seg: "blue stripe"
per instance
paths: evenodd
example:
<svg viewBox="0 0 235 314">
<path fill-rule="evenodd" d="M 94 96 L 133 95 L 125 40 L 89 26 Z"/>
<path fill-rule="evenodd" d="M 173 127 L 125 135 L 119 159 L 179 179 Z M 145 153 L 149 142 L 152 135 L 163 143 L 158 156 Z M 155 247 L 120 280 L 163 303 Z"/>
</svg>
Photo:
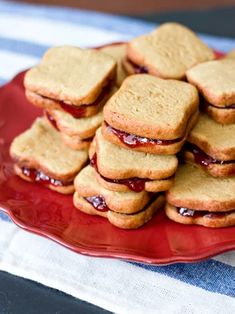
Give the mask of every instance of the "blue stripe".
<svg viewBox="0 0 235 314">
<path fill-rule="evenodd" d="M 0 50 L 4 50 L 9 51 L 16 53 L 18 53 L 24 55 L 29 55 L 40 58 L 49 47 L 49 46 L 34 43 L 22 40 L 14 39 L 3 37 L 0 36 Z"/>
<path fill-rule="evenodd" d="M 229 265 L 213 260 L 210 260 L 192 264 L 178 264 L 163 266 L 151 266 L 142 264 L 132 263 L 132 264 L 150 271 L 156 272 L 184 282 L 191 285 L 204 289 L 211 292 L 218 293 L 229 296 L 235 297 L 235 268 Z"/>
<path fill-rule="evenodd" d="M 7 81 L 5 78 L 0 77 L 0 86 L 5 84 Z"/>
<path fill-rule="evenodd" d="M 109 31 L 112 31 L 122 33 L 131 37 L 140 35 L 141 34 L 149 32 L 155 28 L 157 24 L 142 21 L 137 19 L 127 17 L 88 11 L 85 10 L 71 9 L 63 7 L 56 7 L 37 5 L 33 5 L 3 1 L 0 0 L 0 12 L 11 13 L 15 13 L 20 15 L 47 19 L 52 20 L 63 21 L 67 23 L 72 23 L 78 25 L 83 25 L 95 27 Z M 224 38 L 200 34 L 201 38 L 211 46 L 225 52 L 235 47 L 235 40 L 230 38 Z"/>
<path fill-rule="evenodd" d="M 0 12 L 11 13 L 16 13 L 25 16 L 50 19 L 51 20 L 57 20 L 67 22 L 65 23 L 81 24 L 95 27 L 125 34 L 127 33 L 134 36 L 138 35 L 144 32 L 148 32 L 152 30 L 157 24 L 150 23 L 127 17 L 119 16 L 114 15 L 95 12 L 84 10 L 72 9 L 64 7 L 42 6 L 44 5 L 32 5 L 20 3 L 21 4 L 17 3 L 5 1 L 0 1 Z"/>
<path fill-rule="evenodd" d="M 4 214 L 5 213 L 0 212 L 0 220 L 11 222 L 11 220 L 8 215 Z"/>
</svg>

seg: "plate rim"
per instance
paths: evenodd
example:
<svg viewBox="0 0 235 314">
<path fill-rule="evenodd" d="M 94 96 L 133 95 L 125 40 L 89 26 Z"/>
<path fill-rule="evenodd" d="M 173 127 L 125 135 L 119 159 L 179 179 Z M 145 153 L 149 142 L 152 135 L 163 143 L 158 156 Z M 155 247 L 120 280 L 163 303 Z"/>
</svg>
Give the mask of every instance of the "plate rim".
<svg viewBox="0 0 235 314">
<path fill-rule="evenodd" d="M 194 263 L 199 262 L 223 253 L 230 251 L 235 250 L 235 239 L 227 241 L 221 248 L 217 243 L 211 246 L 205 251 L 198 254 L 196 251 L 194 255 L 185 256 L 187 255 L 174 255 L 172 254 L 168 257 L 156 257 L 144 256 L 144 254 L 134 252 L 134 253 L 128 252 L 122 252 L 119 250 L 110 250 L 99 248 L 89 247 L 89 245 L 84 245 L 80 244 L 75 245 L 67 242 L 60 237 L 53 234 L 47 231 L 44 231 L 37 227 L 31 226 L 24 222 L 19 218 L 15 216 L 13 211 L 10 207 L 4 206 L 0 203 L 0 211 L 8 215 L 8 216 L 14 224 L 20 228 L 29 232 L 48 239 L 66 248 L 71 250 L 76 253 L 88 256 L 94 257 L 109 258 L 118 259 L 124 261 L 134 262 L 144 264 L 156 266 L 160 266 L 173 264 L 180 263 Z M 16 74 L 11 80 L 0 86 L 0 90 L 10 84 L 18 76 L 25 73 L 26 69 Z"/>
<path fill-rule="evenodd" d="M 235 240 L 227 242 L 222 248 L 212 246 L 208 249 L 208 253 L 204 253 L 196 254 L 192 257 L 193 256 L 185 256 L 181 255 L 166 257 L 167 258 L 146 257 L 142 255 L 138 255 L 130 253 L 113 252 L 96 248 L 92 248 L 88 246 L 76 245 L 70 244 L 61 238 L 49 232 L 41 230 L 38 228 L 30 226 L 25 223 L 20 219 L 15 216 L 11 208 L 5 207 L 0 206 L 0 211 L 8 215 L 8 216 L 12 221 L 15 225 L 24 230 L 50 240 L 66 248 L 71 250 L 76 253 L 91 257 L 110 258 L 150 265 L 155 266 L 161 266 L 174 264 L 179 263 L 194 263 L 203 261 L 207 259 L 226 252 L 230 251 L 235 250 Z M 213 252 L 209 251 L 213 248 Z"/>
</svg>

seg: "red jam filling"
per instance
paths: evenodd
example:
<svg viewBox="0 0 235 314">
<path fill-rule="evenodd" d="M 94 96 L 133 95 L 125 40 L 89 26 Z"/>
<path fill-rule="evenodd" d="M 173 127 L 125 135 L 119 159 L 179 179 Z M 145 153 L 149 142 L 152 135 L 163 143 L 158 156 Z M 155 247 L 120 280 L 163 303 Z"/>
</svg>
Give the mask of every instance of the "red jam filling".
<svg viewBox="0 0 235 314">
<path fill-rule="evenodd" d="M 56 120 L 50 115 L 48 111 L 45 111 L 46 116 L 48 120 L 55 129 L 59 131 Z"/>
<path fill-rule="evenodd" d="M 110 179 L 103 176 L 99 173 L 97 163 L 97 154 L 95 153 L 91 159 L 90 162 L 91 166 L 93 166 L 102 178 L 103 179 L 108 182 L 117 184 L 121 184 L 125 185 L 131 190 L 135 192 L 139 192 L 143 191 L 145 187 L 145 183 L 154 180 L 148 179 L 135 177 L 131 178 L 123 179 Z M 160 180 L 168 179 L 171 177 L 162 179 Z"/>
<path fill-rule="evenodd" d="M 187 143 L 185 147 L 185 149 L 191 152 L 194 156 L 194 158 L 195 162 L 201 165 L 206 167 L 210 165 L 211 164 L 217 164 L 221 165 L 234 163 L 235 161 L 235 160 L 226 161 L 218 160 L 208 155 L 195 145 L 193 144 Z"/>
<path fill-rule="evenodd" d="M 104 197 L 100 195 L 95 196 L 87 197 L 84 199 L 89 203 L 97 210 L 102 212 L 106 212 L 106 211 L 110 210 L 105 201 Z"/>
<path fill-rule="evenodd" d="M 213 105 L 207 102 L 205 102 L 205 105 L 206 107 L 211 106 L 217 109 L 229 109 L 227 110 L 235 109 L 235 104 L 225 107 L 219 107 L 215 105 Z"/>
<path fill-rule="evenodd" d="M 103 196 L 101 195 L 95 195 L 97 196 L 85 197 L 84 198 L 85 200 L 92 205 L 95 209 L 99 211 L 104 212 L 111 210 L 112 211 L 107 205 Z M 136 214 L 146 210 L 149 206 L 160 194 L 158 193 L 159 194 L 154 194 L 143 208 L 139 211 L 133 214 Z M 125 214 L 128 215 L 132 215 L 130 214 Z"/>
<path fill-rule="evenodd" d="M 142 137 L 119 130 L 112 127 L 106 122 L 105 123 L 109 131 L 116 135 L 119 139 L 122 142 L 128 146 L 132 148 L 138 147 L 158 145 L 165 145 L 163 146 L 170 145 L 176 143 L 177 143 L 183 140 L 183 138 L 178 138 L 173 140 L 153 139 Z"/>
<path fill-rule="evenodd" d="M 216 59 L 220 59 L 224 57 L 225 55 L 225 53 L 215 50 L 214 49 L 214 54 Z"/>
<path fill-rule="evenodd" d="M 197 218 L 204 217 L 213 219 L 214 218 L 221 218 L 226 216 L 234 212 L 234 210 L 227 212 L 217 212 L 201 211 L 190 209 L 182 207 L 177 207 L 177 211 L 181 216 L 188 217 Z"/>
<path fill-rule="evenodd" d="M 44 185 L 63 186 L 68 186 L 73 184 L 73 181 L 64 181 L 60 180 L 50 177 L 47 175 L 42 171 L 35 169 L 26 167 L 22 167 L 21 169 L 24 176 L 28 177 L 31 181 L 39 183 Z"/>
<path fill-rule="evenodd" d="M 113 183 L 126 185 L 129 189 L 135 192 L 139 192 L 144 190 L 145 186 L 145 182 L 150 181 L 152 180 L 148 179 L 144 179 L 136 177 L 132 178 L 124 179 L 110 179 L 103 176 L 99 173 L 97 165 L 97 154 L 95 153 L 91 159 L 90 163 L 96 170 L 99 174 L 105 181 Z"/>
<path fill-rule="evenodd" d="M 60 131 L 57 126 L 56 120 L 46 111 L 46 116 L 48 120 L 51 124 L 56 130 Z M 79 141 L 83 142 L 90 142 L 93 138 L 94 137 L 90 137 L 89 138 L 82 140 Z"/>
<path fill-rule="evenodd" d="M 69 113 L 75 118 L 81 118 L 86 116 L 86 112 L 88 107 L 94 107 L 98 106 L 103 99 L 105 97 L 109 94 L 112 86 L 112 81 L 109 81 L 107 85 L 103 87 L 103 89 L 97 99 L 91 104 L 85 104 L 77 106 L 72 104 L 68 104 L 63 101 L 59 101 L 54 99 L 39 95 L 44 98 L 53 100 L 59 103 L 60 107 L 65 111 Z"/>
<path fill-rule="evenodd" d="M 133 69 L 135 74 L 141 74 L 148 73 L 148 71 L 147 67 L 143 66 L 140 66 L 138 65 L 128 58 L 127 57 L 127 62 L 130 63 Z"/>
</svg>

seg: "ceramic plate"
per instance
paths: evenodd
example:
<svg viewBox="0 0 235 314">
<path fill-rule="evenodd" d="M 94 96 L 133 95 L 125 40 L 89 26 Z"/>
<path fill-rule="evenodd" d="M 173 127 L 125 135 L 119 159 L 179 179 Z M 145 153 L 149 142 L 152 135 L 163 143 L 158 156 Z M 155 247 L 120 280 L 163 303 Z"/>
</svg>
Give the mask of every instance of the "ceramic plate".
<svg viewBox="0 0 235 314">
<path fill-rule="evenodd" d="M 100 217 L 91 216 L 81 213 L 73 207 L 71 196 L 61 195 L 37 184 L 27 183 L 13 174 L 13 165 L 8 152 L 10 143 L 14 137 L 29 127 L 35 118 L 42 114 L 41 110 L 29 104 L 24 96 L 23 81 L 24 72 L 15 77 L 12 81 L 0 89 L 0 209 L 9 215 L 17 225 L 29 231 L 51 239 L 68 248 L 78 253 L 95 256 L 116 258 L 159 265 L 180 262 L 195 262 L 235 248 L 235 227 L 216 229 L 211 229 L 198 226 L 182 225 L 169 220 L 161 210 L 152 220 L 139 230 L 130 231 L 117 229 L 106 220 Z"/>
</svg>

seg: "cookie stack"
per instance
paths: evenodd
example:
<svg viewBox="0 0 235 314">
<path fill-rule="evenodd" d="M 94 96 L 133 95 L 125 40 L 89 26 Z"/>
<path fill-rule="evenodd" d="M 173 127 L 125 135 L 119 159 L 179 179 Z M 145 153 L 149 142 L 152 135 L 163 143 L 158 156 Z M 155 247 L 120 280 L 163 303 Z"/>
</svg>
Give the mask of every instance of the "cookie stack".
<svg viewBox="0 0 235 314">
<path fill-rule="evenodd" d="M 48 50 L 42 59 L 41 63 L 26 73 L 25 80 L 26 96 L 31 103 L 45 109 L 45 116 L 61 134 L 62 139 L 64 143 L 73 149 L 79 149 L 88 147 L 95 132 L 102 122 L 103 118 L 102 113 L 102 108 L 104 104 L 110 96 L 115 82 L 116 68 L 116 63 L 113 58 L 101 52 L 89 49 L 85 50 L 69 46 L 52 48 Z"/>
<path fill-rule="evenodd" d="M 200 92 L 202 97 L 201 108 L 203 112 L 200 115 L 198 123 L 189 134 L 187 142 L 184 148 L 184 160 L 191 164 L 182 165 L 177 173 L 175 184 L 169 191 L 167 195 L 167 201 L 166 212 L 167 216 L 175 221 L 187 224 L 197 224 L 209 227 L 225 227 L 235 225 L 235 104 L 235 60 L 230 57 L 221 60 L 208 62 L 198 65 L 187 71 L 186 75 L 189 82 L 197 87 Z"/>
<path fill-rule="evenodd" d="M 64 46 L 49 49 L 42 58 L 40 64 L 28 71 L 25 76 L 24 83 L 26 90 L 26 96 L 31 103 L 44 109 L 44 117 L 36 120 L 30 129 L 19 136 L 13 141 L 10 151 L 12 157 L 15 161 L 15 172 L 25 180 L 39 182 L 56 191 L 67 194 L 74 191 L 73 179 L 87 162 L 88 158 L 88 148 L 97 128 L 101 125 L 103 118 L 102 107 L 113 92 L 116 76 L 116 63 L 113 58 L 99 51 L 93 50 L 83 50 L 76 47 Z"/>
<path fill-rule="evenodd" d="M 150 220 L 156 211 L 163 207 L 166 198 L 165 212 L 171 220 L 185 224 L 198 224 L 210 227 L 221 227 L 235 225 L 235 67 L 234 51 L 225 58 L 215 61 L 215 53 L 208 47 L 189 29 L 176 23 L 166 23 L 151 33 L 135 38 L 127 44 L 120 43 L 94 49 L 82 49 L 75 47 L 66 46 L 49 49 L 40 64 L 27 72 L 25 78 L 26 96 L 31 103 L 44 109 L 44 117 L 36 120 L 29 130 L 18 136 L 12 143 L 10 152 L 15 164 L 15 172 L 25 180 L 39 182 L 54 190 L 63 193 L 74 193 L 73 199 L 75 207 L 88 214 L 101 216 L 107 218 L 111 224 L 124 229 L 138 228 Z M 178 168 L 178 160 L 176 156 L 180 151 L 184 162 Z M 199 113 L 199 92 L 201 96 Z M 88 153 L 91 162 L 88 166 Z"/>
<path fill-rule="evenodd" d="M 195 87 L 187 83 L 174 80 L 165 80 L 146 74 L 133 75 L 125 79 L 119 90 L 109 99 L 104 108 L 104 122 L 101 128 L 97 130 L 96 135 L 89 152 L 91 164 L 81 171 L 75 180 L 75 186 L 74 203 L 77 208 L 87 213 L 94 214 L 107 217 L 113 224 L 121 228 L 138 228 L 151 218 L 155 211 L 161 207 L 157 204 L 162 204 L 164 197 L 162 192 L 167 190 L 172 186 L 178 163 L 175 153 L 179 152 L 186 139 L 188 133 L 195 124 L 198 117 L 198 93 Z M 118 222 L 110 217 L 122 217 Z"/>
</svg>

